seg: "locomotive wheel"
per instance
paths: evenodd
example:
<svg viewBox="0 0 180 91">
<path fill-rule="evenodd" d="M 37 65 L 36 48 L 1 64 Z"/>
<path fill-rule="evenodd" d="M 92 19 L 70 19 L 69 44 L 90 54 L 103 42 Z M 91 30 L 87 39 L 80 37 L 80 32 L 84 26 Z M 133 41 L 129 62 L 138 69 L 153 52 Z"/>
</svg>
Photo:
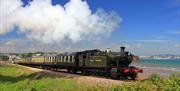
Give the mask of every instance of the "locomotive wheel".
<svg viewBox="0 0 180 91">
<path fill-rule="evenodd" d="M 128 79 L 127 78 L 127 76 L 120 76 L 119 79 L 124 80 Z"/>
<path fill-rule="evenodd" d="M 115 80 L 119 80 L 119 77 L 111 77 L 111 79 Z"/>
<path fill-rule="evenodd" d="M 130 78 L 132 79 L 130 80 L 135 80 L 137 76 L 137 74 L 131 74 Z"/>
<path fill-rule="evenodd" d="M 67 69 L 68 73 L 70 73 L 70 69 Z"/>
<path fill-rule="evenodd" d="M 74 70 L 71 71 L 75 74 L 76 72 L 77 74 L 77 70 L 74 69 Z"/>
<path fill-rule="evenodd" d="M 136 77 L 132 76 L 131 79 L 131 80 L 135 80 Z"/>
<path fill-rule="evenodd" d="M 87 76 L 88 74 L 88 72 L 84 70 L 81 70 L 81 74 Z"/>
<path fill-rule="evenodd" d="M 126 74 L 121 73 L 121 74 L 118 75 L 118 79 L 122 80 L 126 80 L 128 78 Z"/>
</svg>

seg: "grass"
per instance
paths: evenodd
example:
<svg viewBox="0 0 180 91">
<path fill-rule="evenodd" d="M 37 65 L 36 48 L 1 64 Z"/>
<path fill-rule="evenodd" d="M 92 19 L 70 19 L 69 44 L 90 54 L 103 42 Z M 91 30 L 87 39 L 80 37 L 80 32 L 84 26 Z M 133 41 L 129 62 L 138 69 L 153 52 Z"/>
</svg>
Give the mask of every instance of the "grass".
<svg viewBox="0 0 180 91">
<path fill-rule="evenodd" d="M 153 75 L 151 76 L 147 79 L 139 81 L 135 81 L 127 84 L 127 83 L 110 87 L 97 86 L 89 87 L 88 84 L 84 84 L 78 83 L 74 80 L 70 78 L 62 78 L 51 75 L 41 72 L 33 72 L 29 70 L 23 69 L 22 67 L 14 66 L 0 65 L 0 91 L 180 91 L 180 79 L 179 74 L 173 75 L 169 78 L 168 79 L 164 79 L 156 75 Z"/>
<path fill-rule="evenodd" d="M 32 91 L 30 90 L 39 91 L 50 91 L 54 90 L 56 91 L 63 90 L 72 90 L 77 89 L 80 85 L 77 84 L 74 80 L 67 78 L 60 78 L 49 75 L 42 72 L 30 72 L 26 71 L 23 69 L 19 67 L 15 66 L 0 66 L 0 91 Z"/>
</svg>

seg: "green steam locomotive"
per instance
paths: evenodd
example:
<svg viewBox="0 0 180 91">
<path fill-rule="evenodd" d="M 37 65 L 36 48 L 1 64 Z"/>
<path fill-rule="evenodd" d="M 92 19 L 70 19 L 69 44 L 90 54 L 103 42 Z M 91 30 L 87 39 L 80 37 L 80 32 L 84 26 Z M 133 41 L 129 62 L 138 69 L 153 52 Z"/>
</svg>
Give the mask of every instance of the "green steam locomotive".
<svg viewBox="0 0 180 91">
<path fill-rule="evenodd" d="M 138 60 L 138 57 L 133 55 L 127 51 L 125 51 L 125 47 L 121 47 L 121 51 L 119 52 L 112 52 L 108 49 L 105 51 L 101 51 L 97 49 L 93 50 L 88 50 L 77 52 L 54 55 L 45 55 L 41 61 L 32 61 L 18 62 L 18 64 L 23 65 L 29 66 L 36 67 L 51 69 L 56 69 L 54 70 L 61 69 L 67 69 L 68 72 L 75 73 L 79 72 L 84 75 L 98 74 L 101 75 L 110 77 L 116 79 L 133 79 L 137 78 L 137 74 L 143 72 L 143 70 L 130 65 L 133 60 Z"/>
</svg>

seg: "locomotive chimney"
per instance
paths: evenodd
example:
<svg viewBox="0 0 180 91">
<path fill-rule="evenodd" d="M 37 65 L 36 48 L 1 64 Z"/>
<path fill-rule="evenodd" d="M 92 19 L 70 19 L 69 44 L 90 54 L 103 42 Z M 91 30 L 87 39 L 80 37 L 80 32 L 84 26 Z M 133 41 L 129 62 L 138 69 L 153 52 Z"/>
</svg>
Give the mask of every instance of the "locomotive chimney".
<svg viewBox="0 0 180 91">
<path fill-rule="evenodd" d="M 125 51 L 125 47 L 124 46 L 120 47 L 121 51 L 119 52 L 124 53 Z"/>
</svg>

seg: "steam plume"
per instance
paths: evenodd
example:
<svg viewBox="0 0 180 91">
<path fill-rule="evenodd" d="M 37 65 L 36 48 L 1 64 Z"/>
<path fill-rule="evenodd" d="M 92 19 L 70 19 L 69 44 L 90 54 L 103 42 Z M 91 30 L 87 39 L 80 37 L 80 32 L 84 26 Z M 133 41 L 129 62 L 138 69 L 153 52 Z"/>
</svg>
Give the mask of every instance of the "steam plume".
<svg viewBox="0 0 180 91">
<path fill-rule="evenodd" d="M 14 26 L 16 26 L 19 28 L 18 31 L 26 34 L 27 38 L 34 40 L 41 41 L 48 44 L 58 43 L 62 41 L 67 39 L 73 42 L 74 43 L 78 42 L 82 40 L 85 40 L 97 37 L 97 36 L 108 35 L 118 27 L 120 22 L 121 22 L 121 19 L 115 12 L 107 13 L 102 9 L 97 9 L 97 11 L 93 13 L 90 9 L 89 6 L 86 1 L 78 0 L 71 0 L 63 6 L 58 4 L 57 5 L 53 5 L 51 4 L 51 0 L 35 0 L 29 3 L 29 5 L 22 7 L 23 2 L 22 4 L 21 0 L 0 0 L 0 31 L 0 35 L 5 34 L 13 30 Z"/>
</svg>

